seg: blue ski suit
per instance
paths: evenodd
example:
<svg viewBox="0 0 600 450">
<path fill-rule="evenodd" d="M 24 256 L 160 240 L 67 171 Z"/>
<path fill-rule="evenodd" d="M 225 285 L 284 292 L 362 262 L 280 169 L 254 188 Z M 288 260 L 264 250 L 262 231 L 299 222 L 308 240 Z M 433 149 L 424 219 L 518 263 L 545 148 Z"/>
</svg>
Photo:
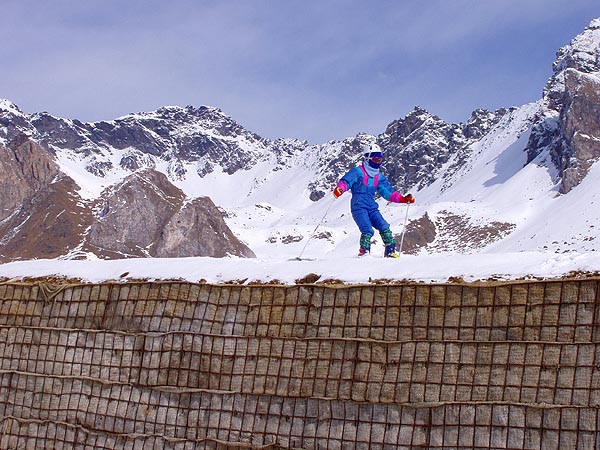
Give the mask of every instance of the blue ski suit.
<svg viewBox="0 0 600 450">
<path fill-rule="evenodd" d="M 382 217 L 375 199 L 375 193 L 379 193 L 383 198 L 389 201 L 394 190 L 385 176 L 380 172 L 373 177 L 369 176 L 365 168 L 361 165 L 353 168 L 349 171 L 341 178 L 340 182 L 345 184 L 347 189 L 352 192 L 351 205 L 352 216 L 363 235 L 368 235 L 373 236 L 374 232 L 373 227 L 381 232 L 389 229 L 391 225 Z"/>
</svg>

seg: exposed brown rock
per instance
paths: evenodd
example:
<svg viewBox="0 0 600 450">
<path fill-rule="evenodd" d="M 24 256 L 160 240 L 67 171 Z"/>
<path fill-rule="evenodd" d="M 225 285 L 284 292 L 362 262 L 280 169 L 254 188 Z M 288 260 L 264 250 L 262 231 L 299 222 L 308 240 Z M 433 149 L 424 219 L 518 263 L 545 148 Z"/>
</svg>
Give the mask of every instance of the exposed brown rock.
<svg viewBox="0 0 600 450">
<path fill-rule="evenodd" d="M 232 255 L 246 257 L 255 257 L 254 253 L 234 235 L 224 221 L 220 212 L 209 197 L 200 197 L 188 203 L 176 213 L 172 217 L 165 226 L 158 241 L 154 255 L 158 257 L 210 256 L 215 257 L 221 257 Z"/>
<path fill-rule="evenodd" d="M 60 172 L 56 164 L 48 152 L 24 135 L 20 135 L 11 142 L 8 148 L 0 148 L 0 261 L 4 262 L 21 259 L 40 258 L 54 258 L 66 254 L 77 247 L 81 241 L 83 233 L 92 220 L 91 210 L 82 203 L 73 180 Z"/>
<path fill-rule="evenodd" d="M 0 262 L 37 258 L 54 258 L 66 255 L 77 249 L 108 258 L 155 256 L 167 257 L 200 256 L 222 257 L 228 255 L 255 257 L 254 253 L 236 238 L 224 222 L 220 212 L 209 198 L 196 199 L 184 206 L 184 193 L 169 182 L 165 175 L 152 170 L 135 173 L 116 186 L 109 189 L 100 201 L 104 207 L 101 215 L 94 216 L 92 204 L 84 202 L 78 194 L 78 187 L 75 182 L 60 171 L 51 154 L 25 135 L 20 135 L 11 142 L 8 148 L 0 148 Z"/>
<path fill-rule="evenodd" d="M 586 175 L 592 163 L 600 157 L 600 82 L 600 20 L 595 18 L 585 30 L 557 52 L 557 57 L 553 64 L 553 75 L 547 82 L 543 91 L 543 106 L 532 129 L 527 147 L 528 163 L 544 152 L 548 152 L 558 172 L 560 180 L 560 193 L 568 193 L 572 188 L 580 183 Z"/>
<path fill-rule="evenodd" d="M 199 198 L 184 204 L 185 195 L 182 191 L 169 182 L 165 175 L 154 170 L 148 170 L 134 173 L 104 195 L 105 206 L 103 215 L 92 226 L 84 248 L 106 258 L 141 257 L 178 257 L 201 256 L 221 257 L 229 255 L 248 257 L 255 257 L 254 253 L 236 238 L 225 223 L 218 209 L 209 198 Z"/>
<path fill-rule="evenodd" d="M 409 222 L 407 225 L 402 248 L 402 253 L 415 254 L 422 248 L 434 241 L 436 234 L 436 230 L 434 224 L 426 213 L 425 215 L 418 219 Z M 395 236 L 396 242 L 401 243 L 401 234 Z"/>
<path fill-rule="evenodd" d="M 104 197 L 108 207 L 108 213 L 99 219 L 92 225 L 87 241 L 92 251 L 103 256 L 138 257 L 151 256 L 153 252 L 152 247 L 156 245 L 164 227 L 168 221 L 180 208 L 183 203 L 184 197 L 183 192 L 171 184 L 164 175 L 153 170 L 137 172 L 126 178 L 123 182 L 112 188 Z"/>
<path fill-rule="evenodd" d="M 594 162 L 600 158 L 600 78 L 568 68 L 565 72 L 565 91 L 563 99 L 563 107 L 560 118 L 560 125 L 570 150 L 568 167 L 564 170 L 561 188 L 561 192 L 566 193 L 581 182 Z"/>
<path fill-rule="evenodd" d="M 505 237 L 513 231 L 515 227 L 514 224 L 495 221 L 481 224 L 472 222 L 468 216 L 458 214 L 448 211 L 440 211 L 438 215 L 435 219 L 435 224 L 437 235 L 436 240 L 429 247 L 430 250 L 437 251 L 456 251 L 460 253 L 467 253 L 481 249 Z"/>
<path fill-rule="evenodd" d="M 25 135 L 19 135 L 9 144 L 8 148 L 0 148 L 0 222 L 14 213 L 26 199 L 33 197 L 37 191 L 51 183 L 59 173 L 57 166 L 48 153 L 41 147 Z"/>
<path fill-rule="evenodd" d="M 79 246 L 85 233 L 86 229 L 93 220 L 91 209 L 81 202 L 81 199 L 76 192 L 77 186 L 71 178 L 64 176 L 58 180 L 39 190 L 31 197 L 26 198 L 13 216 L 0 224 L 0 261 L 4 262 L 23 259 L 46 258 L 54 258 L 65 255 Z"/>
<path fill-rule="evenodd" d="M 481 224 L 472 223 L 468 216 L 461 215 L 446 211 L 441 211 L 433 221 L 427 213 L 418 219 L 408 222 L 403 244 L 402 253 L 417 254 L 422 248 L 426 248 L 430 251 L 441 252 L 454 250 L 464 254 L 484 247 L 504 238 L 514 230 L 515 225 L 510 223 L 496 222 Z M 394 236 L 398 245 L 401 241 L 401 233 Z"/>
</svg>

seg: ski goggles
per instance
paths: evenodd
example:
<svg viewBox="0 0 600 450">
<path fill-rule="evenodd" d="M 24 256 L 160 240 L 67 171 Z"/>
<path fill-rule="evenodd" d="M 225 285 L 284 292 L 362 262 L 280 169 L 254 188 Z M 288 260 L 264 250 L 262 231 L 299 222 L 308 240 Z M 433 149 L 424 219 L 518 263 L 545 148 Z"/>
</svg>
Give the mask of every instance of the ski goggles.
<svg viewBox="0 0 600 450">
<path fill-rule="evenodd" d="M 380 164 L 382 161 L 382 157 L 376 156 L 370 158 L 371 161 L 377 164 Z"/>
</svg>

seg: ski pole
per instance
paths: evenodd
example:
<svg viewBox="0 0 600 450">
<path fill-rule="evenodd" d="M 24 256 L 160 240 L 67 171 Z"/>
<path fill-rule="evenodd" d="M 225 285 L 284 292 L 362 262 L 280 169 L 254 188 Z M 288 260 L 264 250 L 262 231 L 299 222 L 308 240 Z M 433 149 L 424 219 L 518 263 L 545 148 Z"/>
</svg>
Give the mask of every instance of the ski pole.
<svg viewBox="0 0 600 450">
<path fill-rule="evenodd" d="M 329 211 L 331 207 L 335 202 L 335 198 L 329 205 L 326 210 L 322 218 L 316 226 L 306 242 L 300 254 L 295 260 L 300 260 L 303 258 L 301 258 L 308 244 L 319 227 L 323 222 Z"/>
<path fill-rule="evenodd" d="M 409 209 L 410 203 L 407 203 L 406 211 L 401 239 L 400 245 L 399 254 L 402 254 L 403 245 L 404 237 L 405 235 L 407 222 Z"/>
</svg>

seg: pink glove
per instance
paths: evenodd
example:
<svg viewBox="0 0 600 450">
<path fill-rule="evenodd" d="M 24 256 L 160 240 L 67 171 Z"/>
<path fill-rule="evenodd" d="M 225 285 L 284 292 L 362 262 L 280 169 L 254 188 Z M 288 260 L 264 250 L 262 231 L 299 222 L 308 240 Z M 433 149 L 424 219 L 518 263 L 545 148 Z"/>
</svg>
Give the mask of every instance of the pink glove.
<svg viewBox="0 0 600 450">
<path fill-rule="evenodd" d="M 406 196 L 401 195 L 399 192 L 395 191 L 390 196 L 389 201 L 395 203 L 414 203 L 415 199 L 414 198 L 410 193 Z"/>
<path fill-rule="evenodd" d="M 389 200 L 390 202 L 395 203 L 400 203 L 402 197 L 400 193 L 396 191 L 395 191 L 390 195 Z"/>
</svg>

